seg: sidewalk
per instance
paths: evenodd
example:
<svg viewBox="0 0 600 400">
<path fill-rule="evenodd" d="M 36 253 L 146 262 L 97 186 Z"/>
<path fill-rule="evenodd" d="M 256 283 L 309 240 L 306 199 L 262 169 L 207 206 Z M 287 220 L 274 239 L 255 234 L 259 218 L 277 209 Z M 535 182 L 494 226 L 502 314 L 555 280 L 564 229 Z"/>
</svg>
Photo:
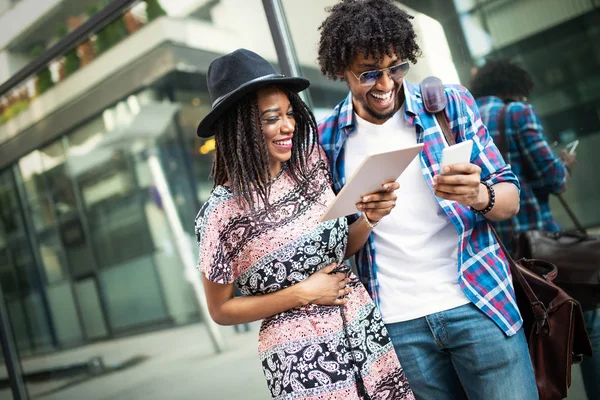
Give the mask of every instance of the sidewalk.
<svg viewBox="0 0 600 400">
<path fill-rule="evenodd" d="M 60 364 L 83 361 L 100 355 L 106 365 L 122 362 L 140 356 L 148 358 L 128 368 L 98 376 L 86 377 L 83 381 L 78 377 L 40 383 L 31 383 L 28 387 L 31 398 L 50 400 L 135 399 L 155 400 L 174 399 L 199 399 L 214 400 L 229 399 L 262 400 L 270 398 L 258 358 L 257 347 L 258 324 L 253 324 L 249 333 L 236 334 L 231 326 L 222 328 L 228 348 L 223 354 L 215 354 L 206 330 L 201 323 L 189 326 L 134 336 L 93 345 L 35 359 L 28 359 L 24 364 L 24 368 L 39 368 L 43 365 Z M 48 392 L 61 386 L 62 390 Z"/>
<path fill-rule="evenodd" d="M 202 324 L 164 330 L 90 345 L 41 357 L 27 359 L 23 364 L 25 370 L 39 369 L 51 365 L 62 365 L 85 361 L 96 356 L 100 356 L 108 367 L 138 357 L 138 363 L 120 370 L 96 376 L 85 375 L 28 384 L 29 393 L 32 398 L 47 400 L 148 400 L 181 399 L 221 400 L 226 399 L 263 400 L 270 398 L 257 354 L 257 339 L 259 324 L 254 322 L 249 333 L 235 334 L 233 327 L 222 327 L 228 350 L 220 354 L 215 354 L 206 330 Z M 579 367 L 574 366 L 569 400 L 585 400 Z M 0 399 L 10 398 L 7 390 L 1 390 Z"/>
</svg>

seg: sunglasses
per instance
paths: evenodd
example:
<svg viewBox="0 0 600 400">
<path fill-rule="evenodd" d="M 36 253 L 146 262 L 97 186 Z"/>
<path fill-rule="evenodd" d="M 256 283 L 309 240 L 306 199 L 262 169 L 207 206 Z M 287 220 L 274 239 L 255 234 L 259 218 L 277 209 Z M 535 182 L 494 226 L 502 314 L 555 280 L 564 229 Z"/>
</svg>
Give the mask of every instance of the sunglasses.
<svg viewBox="0 0 600 400">
<path fill-rule="evenodd" d="M 386 68 L 367 71 L 362 73 L 358 77 L 351 69 L 350 71 L 359 82 L 361 86 L 372 86 L 376 84 L 378 80 L 382 78 L 385 71 L 386 71 L 391 79 L 395 81 L 401 80 L 405 76 L 409 69 L 409 62 L 405 61 L 397 65 Z"/>
</svg>

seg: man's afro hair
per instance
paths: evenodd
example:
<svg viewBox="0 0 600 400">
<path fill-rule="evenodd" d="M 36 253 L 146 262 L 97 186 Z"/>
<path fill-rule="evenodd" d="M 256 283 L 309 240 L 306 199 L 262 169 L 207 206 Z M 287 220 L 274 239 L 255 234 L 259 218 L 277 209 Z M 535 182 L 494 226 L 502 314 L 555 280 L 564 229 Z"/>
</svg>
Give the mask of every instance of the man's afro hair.
<svg viewBox="0 0 600 400">
<path fill-rule="evenodd" d="M 389 0 L 343 0 L 339 3 L 326 9 L 330 14 L 320 26 L 321 35 L 318 52 L 318 60 L 322 73 L 335 80 L 351 65 L 357 55 L 362 54 L 366 57 L 372 56 L 380 61 L 386 55 L 390 56 L 394 53 L 404 61 L 416 62 L 421 53 L 411 21 L 412 17 Z"/>
</svg>

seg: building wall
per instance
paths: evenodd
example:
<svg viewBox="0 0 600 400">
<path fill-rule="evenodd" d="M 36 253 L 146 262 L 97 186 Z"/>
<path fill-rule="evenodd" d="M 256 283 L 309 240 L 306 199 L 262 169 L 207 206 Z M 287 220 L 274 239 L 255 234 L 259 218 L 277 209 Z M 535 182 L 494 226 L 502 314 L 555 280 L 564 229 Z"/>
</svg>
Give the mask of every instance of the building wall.
<svg viewBox="0 0 600 400">
<path fill-rule="evenodd" d="M 276 64 L 278 59 L 261 0 L 162 0 L 167 15 L 148 21 L 64 79 L 58 79 L 50 89 L 31 98 L 27 109 L 0 125 L 0 149 L 18 149 L 0 161 L 0 283 L 21 358 L 29 360 L 26 370 L 34 370 L 41 365 L 34 356 L 72 348 L 75 353 L 96 341 L 112 342 L 116 337 L 201 321 L 201 307 L 180 254 L 148 161 L 148 154 L 157 154 L 181 223 L 193 249 L 192 224 L 196 212 L 209 195 L 213 142 L 195 137 L 196 123 L 211 109 L 206 84 L 206 69 L 212 58 L 241 47 L 252 49 Z M 597 82 L 599 54 L 591 39 L 598 32 L 583 1 L 574 1 L 572 9 L 564 2 L 545 3 L 549 10 L 540 13 L 541 2 L 484 1 L 455 1 L 458 11 L 450 2 L 408 1 L 397 2 L 413 15 L 424 56 L 410 70 L 408 80 L 416 82 L 431 74 L 441 77 L 444 82 L 468 84 L 470 69 L 488 55 L 505 54 L 530 61 L 552 46 L 561 46 L 558 39 L 545 42 L 536 37 L 576 37 L 590 47 L 588 60 L 577 59 L 584 71 L 578 75 L 574 69 L 543 69 L 536 73 L 546 91 L 531 98 L 550 122 L 557 112 L 568 112 L 586 103 L 588 121 L 577 127 L 576 134 L 583 129 L 579 165 L 594 166 L 598 139 L 598 92 L 588 89 Z M 316 61 L 319 26 L 333 0 L 282 0 L 302 73 L 313 81 L 310 92 L 318 117 L 330 111 L 348 92 L 344 82 L 331 82 L 321 76 Z M 27 21 L 0 40 L 0 82 L 30 60 L 23 48 L 44 30 L 69 16 L 69 1 L 41 1 L 37 10 L 30 9 L 37 0 L 23 0 L 4 13 L 0 2 L 0 27 L 6 18 L 26 15 Z M 588 225 L 600 224 L 595 205 L 600 199 L 594 175 L 576 172 L 568 195 Z M 570 54 L 556 51 L 539 64 L 568 66 Z M 511 29 L 507 22 L 517 15 L 538 18 L 529 25 Z M 574 21 L 588 21 L 583 32 L 572 25 Z M 567 124 L 556 135 L 579 122 L 563 118 Z M 32 383 L 27 386 L 34 393 L 42 392 L 41 386 Z M 557 109 L 556 104 L 569 100 L 568 107 Z"/>
</svg>

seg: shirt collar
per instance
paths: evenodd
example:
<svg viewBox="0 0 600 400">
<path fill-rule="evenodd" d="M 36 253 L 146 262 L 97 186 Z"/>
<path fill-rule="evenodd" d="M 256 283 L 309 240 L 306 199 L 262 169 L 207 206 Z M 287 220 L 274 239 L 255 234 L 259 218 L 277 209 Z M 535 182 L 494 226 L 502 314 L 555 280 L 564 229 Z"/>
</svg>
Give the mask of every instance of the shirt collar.
<svg viewBox="0 0 600 400">
<path fill-rule="evenodd" d="M 476 100 L 477 106 L 481 107 L 485 105 L 502 105 L 503 103 L 502 99 L 498 97 L 494 96 L 484 96 L 482 97 L 478 97 Z"/>
<path fill-rule="evenodd" d="M 414 116 L 419 115 L 419 112 L 422 107 L 422 103 L 420 91 L 417 90 L 417 85 L 411 84 L 406 79 L 403 81 L 402 90 L 404 91 L 405 103 L 405 119 L 409 124 L 414 125 Z M 348 135 L 354 130 L 355 126 L 352 96 L 352 92 L 349 92 L 346 98 L 340 105 L 340 112 L 338 120 L 338 128 Z"/>
</svg>

